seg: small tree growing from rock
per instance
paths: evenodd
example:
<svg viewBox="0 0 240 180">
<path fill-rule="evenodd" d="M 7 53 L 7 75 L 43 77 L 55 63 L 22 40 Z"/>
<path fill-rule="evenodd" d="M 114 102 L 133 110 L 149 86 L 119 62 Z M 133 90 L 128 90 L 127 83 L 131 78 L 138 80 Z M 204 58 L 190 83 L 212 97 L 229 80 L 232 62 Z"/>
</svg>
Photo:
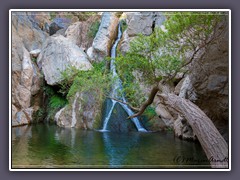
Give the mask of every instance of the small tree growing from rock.
<svg viewBox="0 0 240 180">
<path fill-rule="evenodd" d="M 184 74 L 189 72 L 189 67 L 193 62 L 197 63 L 198 59 L 202 57 L 206 48 L 208 48 L 212 43 L 217 43 L 222 34 L 228 30 L 227 14 L 223 12 L 168 12 L 164 27 L 160 29 L 155 29 L 153 33 L 149 36 L 140 35 L 130 43 L 130 49 L 124 56 L 120 56 L 116 61 L 121 73 L 137 71 L 141 72 L 144 80 L 150 85 L 154 85 L 146 102 L 142 104 L 137 113 L 130 117 L 129 118 L 140 116 L 150 104 L 152 104 L 156 95 L 160 98 L 161 104 L 165 106 L 173 109 L 179 114 L 183 115 L 189 123 L 201 144 L 213 168 L 228 168 L 228 146 L 225 141 L 212 122 L 203 111 L 190 101 L 173 94 L 170 88 L 176 77 L 180 73 Z"/>
</svg>

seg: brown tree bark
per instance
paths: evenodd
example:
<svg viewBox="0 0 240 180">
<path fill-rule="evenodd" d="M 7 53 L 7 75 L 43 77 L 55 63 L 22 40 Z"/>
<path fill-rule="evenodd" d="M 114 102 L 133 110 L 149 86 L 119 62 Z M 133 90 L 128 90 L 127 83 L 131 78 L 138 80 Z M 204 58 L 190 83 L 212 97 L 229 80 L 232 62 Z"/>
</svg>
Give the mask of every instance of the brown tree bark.
<svg viewBox="0 0 240 180">
<path fill-rule="evenodd" d="M 173 94 L 160 94 L 162 95 L 157 95 L 160 97 L 164 104 L 171 107 L 183 115 L 187 120 L 189 124 L 192 128 L 198 139 L 210 162 L 212 168 L 228 168 L 228 146 L 226 142 L 217 129 L 213 123 L 203 111 L 196 105 L 190 101 L 186 99 L 180 97 Z"/>
<path fill-rule="evenodd" d="M 154 86 L 151 91 L 148 99 L 146 102 L 144 102 L 137 113 L 133 115 L 128 117 L 128 119 L 136 117 L 141 115 L 150 104 L 152 104 L 153 101 L 155 96 L 159 90 L 158 85 L 156 86 Z"/>
</svg>

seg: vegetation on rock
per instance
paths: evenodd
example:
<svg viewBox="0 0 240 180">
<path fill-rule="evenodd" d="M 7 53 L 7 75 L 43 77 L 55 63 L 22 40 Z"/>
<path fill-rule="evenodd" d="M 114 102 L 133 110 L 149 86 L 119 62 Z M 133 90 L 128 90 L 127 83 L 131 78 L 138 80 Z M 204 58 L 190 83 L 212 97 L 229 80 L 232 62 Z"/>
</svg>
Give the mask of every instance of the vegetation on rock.
<svg viewBox="0 0 240 180">
<path fill-rule="evenodd" d="M 96 35 L 98 31 L 100 24 L 100 22 L 98 21 L 94 22 L 93 22 L 90 27 L 87 34 L 89 38 L 94 38 Z"/>
</svg>

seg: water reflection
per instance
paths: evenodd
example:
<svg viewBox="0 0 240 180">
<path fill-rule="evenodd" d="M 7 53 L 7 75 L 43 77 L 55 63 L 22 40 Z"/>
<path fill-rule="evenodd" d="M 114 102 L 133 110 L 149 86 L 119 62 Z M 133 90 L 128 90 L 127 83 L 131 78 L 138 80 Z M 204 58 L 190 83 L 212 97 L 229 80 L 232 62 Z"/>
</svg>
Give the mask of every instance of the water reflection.
<svg viewBox="0 0 240 180">
<path fill-rule="evenodd" d="M 83 131 L 72 128 L 66 129 L 48 125 L 33 125 L 14 128 L 12 130 L 12 161 L 13 167 L 28 168 L 196 168 L 209 163 L 207 163 L 174 161 L 173 159 L 178 156 L 196 159 L 207 159 L 199 144 L 189 142 L 181 141 L 178 139 L 174 139 L 173 134 L 168 132 L 164 133 L 149 133 L 131 132 L 127 133 L 107 132 Z"/>
<path fill-rule="evenodd" d="M 112 168 L 117 168 L 122 166 L 123 165 L 127 155 L 131 149 L 132 148 L 138 144 L 139 134 L 141 133 L 116 133 L 107 132 L 103 133 L 103 139 L 104 143 L 105 151 L 109 160 L 109 166 Z"/>
</svg>

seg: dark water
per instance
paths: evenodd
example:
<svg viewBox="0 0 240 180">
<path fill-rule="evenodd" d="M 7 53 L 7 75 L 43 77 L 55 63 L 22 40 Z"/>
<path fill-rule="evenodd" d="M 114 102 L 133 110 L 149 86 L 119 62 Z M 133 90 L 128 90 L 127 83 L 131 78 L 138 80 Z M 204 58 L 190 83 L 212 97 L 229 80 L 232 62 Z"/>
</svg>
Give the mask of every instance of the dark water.
<svg viewBox="0 0 240 180">
<path fill-rule="evenodd" d="M 151 133 L 143 133 L 137 132 L 125 133 L 107 132 L 85 131 L 73 129 L 65 129 L 52 125 L 33 125 L 14 128 L 12 130 L 12 162 L 13 168 L 211 168 L 201 147 L 198 143 L 188 142 L 182 141 L 174 137 L 171 132 Z"/>
</svg>

